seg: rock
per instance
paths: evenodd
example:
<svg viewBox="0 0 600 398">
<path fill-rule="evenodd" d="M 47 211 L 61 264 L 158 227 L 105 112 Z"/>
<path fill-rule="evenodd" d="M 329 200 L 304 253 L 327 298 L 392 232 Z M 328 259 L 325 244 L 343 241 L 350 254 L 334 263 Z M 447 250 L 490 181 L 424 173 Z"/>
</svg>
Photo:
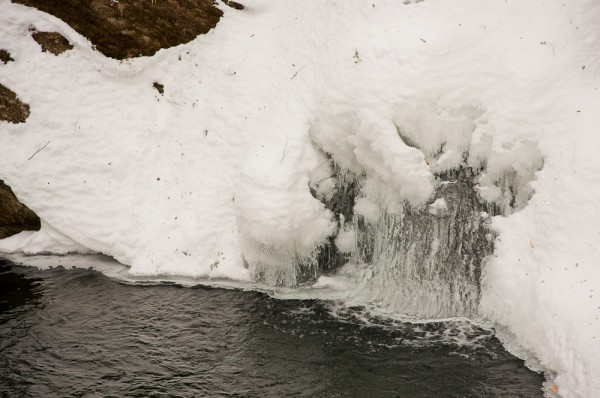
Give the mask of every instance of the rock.
<svg viewBox="0 0 600 398">
<path fill-rule="evenodd" d="M 155 82 L 154 81 L 153 86 L 162 96 L 164 93 L 164 85 L 157 82 Z"/>
<path fill-rule="evenodd" d="M 6 64 L 9 62 L 14 61 L 14 60 L 9 52 L 3 49 L 0 49 L 0 62 L 4 64 Z"/>
<path fill-rule="evenodd" d="M 26 230 L 39 230 L 41 226 L 39 217 L 31 210 L 17 199 L 10 187 L 0 180 L 0 240 Z"/>
<path fill-rule="evenodd" d="M 58 55 L 64 52 L 73 48 L 73 45 L 63 36 L 57 32 L 49 32 L 33 31 L 32 36 L 37 43 L 41 45 L 43 52 L 49 52 L 55 55 Z"/>
<path fill-rule="evenodd" d="M 30 114 L 29 105 L 20 101 L 15 93 L 0 83 L 0 120 L 7 121 L 13 123 L 24 123 Z"/>
<path fill-rule="evenodd" d="M 229 6 L 233 8 L 238 10 L 242 10 L 246 8 L 245 7 L 244 5 L 231 0 L 223 0 L 224 3 Z"/>
<path fill-rule="evenodd" d="M 97 50 L 107 56 L 118 59 L 123 59 L 141 56 L 151 56 L 159 50 L 188 42 L 215 27 L 223 13 L 216 6 L 214 0 L 65 0 L 61 1 L 51 0 L 14 0 L 14 2 L 33 7 L 58 17 L 91 41 Z"/>
</svg>

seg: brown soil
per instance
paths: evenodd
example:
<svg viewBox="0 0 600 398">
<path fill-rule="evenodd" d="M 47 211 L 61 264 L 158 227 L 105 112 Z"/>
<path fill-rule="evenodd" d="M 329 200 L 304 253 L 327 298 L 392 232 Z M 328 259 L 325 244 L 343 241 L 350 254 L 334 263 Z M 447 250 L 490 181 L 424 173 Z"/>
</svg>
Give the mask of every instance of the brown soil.
<svg viewBox="0 0 600 398">
<path fill-rule="evenodd" d="M 73 48 L 73 45 L 64 37 L 60 33 L 56 32 L 47 32 L 33 31 L 32 36 L 35 41 L 42 46 L 42 51 L 46 52 L 50 52 L 54 54 L 54 55 L 58 55 L 64 52 Z"/>
<path fill-rule="evenodd" d="M 30 113 L 29 109 L 29 105 L 20 101 L 15 93 L 0 83 L 0 120 L 4 120 L 13 123 L 20 123 L 25 122 Z"/>
<path fill-rule="evenodd" d="M 9 52 L 3 49 L 0 49 L 0 62 L 4 64 L 5 64 L 11 61 L 15 61 L 14 60 Z"/>
<path fill-rule="evenodd" d="M 24 205 L 20 203 L 10 188 L 0 179 L 0 239 L 2 239 L 20 232 L 24 230 L 39 230 L 41 226 L 39 217 L 32 211 Z"/>
<path fill-rule="evenodd" d="M 97 50 L 110 57 L 118 59 L 152 55 L 162 48 L 166 48 L 189 42 L 199 35 L 206 33 L 218 23 L 222 13 L 215 5 L 214 0 L 16 0 L 12 1 L 31 6 L 60 18 L 81 34 L 86 37 L 95 45 Z M 229 1 L 229 5 L 235 8 L 240 8 L 241 4 Z"/>
</svg>

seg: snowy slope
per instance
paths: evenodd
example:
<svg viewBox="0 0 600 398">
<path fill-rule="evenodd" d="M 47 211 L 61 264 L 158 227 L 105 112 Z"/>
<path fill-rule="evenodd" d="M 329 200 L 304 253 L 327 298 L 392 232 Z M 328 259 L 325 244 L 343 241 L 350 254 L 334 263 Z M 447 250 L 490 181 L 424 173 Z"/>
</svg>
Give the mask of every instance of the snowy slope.
<svg viewBox="0 0 600 398">
<path fill-rule="evenodd" d="M 600 267 L 597 260 L 600 237 L 600 137 L 600 91 L 600 3 L 594 0 L 563 2 L 527 1 L 431 0 L 410 5 L 398 1 L 278 2 L 254 1 L 241 13 L 223 6 L 225 16 L 214 30 L 188 44 L 158 52 L 154 57 L 118 62 L 94 53 L 89 42 L 59 20 L 35 10 L 0 0 L 0 47 L 8 50 L 16 61 L 0 66 L 0 81 L 31 106 L 31 115 L 25 124 L 0 123 L 0 175 L 22 201 L 44 220 L 44 232 L 22 234 L 0 242 L 0 250 L 28 252 L 90 250 L 107 253 L 129 266 L 134 275 L 174 275 L 251 280 L 253 263 L 276 267 L 307 257 L 338 227 L 330 212 L 309 193 L 308 182 L 325 182 L 330 171 L 322 151 L 327 151 L 340 166 L 367 176 L 363 194 L 391 210 L 401 199 L 422 206 L 433 192 L 432 173 L 457 167 L 463 150 L 470 150 L 470 163 L 486 162 L 490 180 L 481 182 L 481 195 L 494 198 L 493 178 L 509 170 L 519 175 L 523 192 L 533 187 L 536 193 L 522 211 L 492 221 L 499 234 L 494 258 L 486 265 L 481 315 L 507 328 L 524 348 L 534 353 L 542 365 L 557 372 L 560 392 L 565 397 L 600 397 Z M 32 23 L 40 30 L 58 30 L 76 46 L 59 56 L 43 53 L 27 31 Z M 399 126 L 420 149 L 405 144 L 396 134 Z M 431 155 L 445 142 L 443 156 L 431 163 Z M 165 85 L 164 96 L 152 87 L 154 81 Z M 528 186 L 539 161 L 543 157 L 543 167 Z M 361 207 L 372 210 L 372 204 L 363 201 Z"/>
</svg>

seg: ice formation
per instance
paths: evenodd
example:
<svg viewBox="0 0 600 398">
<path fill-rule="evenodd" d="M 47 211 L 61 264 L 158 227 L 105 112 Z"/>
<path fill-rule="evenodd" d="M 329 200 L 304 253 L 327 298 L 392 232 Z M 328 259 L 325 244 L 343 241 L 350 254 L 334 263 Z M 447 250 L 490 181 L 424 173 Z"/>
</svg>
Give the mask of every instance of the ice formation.
<svg viewBox="0 0 600 398">
<path fill-rule="evenodd" d="M 0 48 L 9 50 L 15 61 L 0 66 L 0 81 L 31 106 L 26 124 L 0 123 L 0 175 L 22 201 L 43 219 L 43 229 L 0 240 L 0 251 L 26 253 L 84 251 L 107 253 L 130 267 L 129 274 L 147 277 L 174 275 L 196 278 L 223 278 L 290 286 L 318 280 L 316 285 L 353 289 L 354 299 L 395 312 L 428 317 L 466 315 L 484 318 L 504 328 L 515 344 L 534 355 L 541 365 L 556 372 L 561 395 L 568 397 L 600 396 L 600 318 L 598 250 L 600 235 L 598 209 L 600 186 L 599 138 L 600 4 L 594 0 L 562 3 L 462 0 L 339 2 L 254 1 L 241 12 L 223 6 L 224 18 L 213 31 L 187 44 L 161 51 L 154 56 L 117 62 L 96 53 L 89 42 L 58 19 L 26 7 L 0 0 Z M 75 47 L 58 56 L 42 52 L 28 30 L 30 26 L 62 33 Z M 152 87 L 155 81 L 165 86 L 162 95 Z"/>
</svg>

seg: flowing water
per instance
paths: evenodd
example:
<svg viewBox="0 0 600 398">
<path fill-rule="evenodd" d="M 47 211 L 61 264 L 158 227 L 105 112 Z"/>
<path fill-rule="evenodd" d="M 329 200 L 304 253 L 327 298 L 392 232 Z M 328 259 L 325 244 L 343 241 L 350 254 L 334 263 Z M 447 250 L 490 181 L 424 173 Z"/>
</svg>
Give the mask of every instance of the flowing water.
<svg viewBox="0 0 600 398">
<path fill-rule="evenodd" d="M 200 287 L 191 288 L 174 285 L 125 285 L 92 270 L 56 268 L 45 270 L 18 266 L 0 258 L 0 397 L 289 397 L 542 397 L 543 376 L 526 368 L 522 361 L 505 351 L 493 332 L 460 320 L 414 324 L 370 317 L 363 308 L 345 308 L 337 303 L 312 300 L 279 300 L 262 293 Z"/>
</svg>

